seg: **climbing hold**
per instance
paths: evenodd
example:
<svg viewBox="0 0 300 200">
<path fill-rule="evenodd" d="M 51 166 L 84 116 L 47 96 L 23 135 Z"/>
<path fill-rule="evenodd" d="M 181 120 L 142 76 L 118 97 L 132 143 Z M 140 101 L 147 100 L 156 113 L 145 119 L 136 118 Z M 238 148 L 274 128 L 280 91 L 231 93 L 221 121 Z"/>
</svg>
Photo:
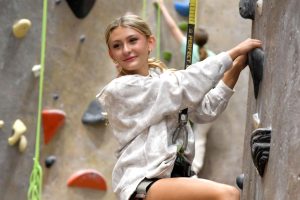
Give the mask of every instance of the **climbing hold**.
<svg viewBox="0 0 300 200">
<path fill-rule="evenodd" d="M 1 129 L 4 125 L 4 121 L 2 120 L 0 120 L 0 127 Z"/>
<path fill-rule="evenodd" d="M 256 129 L 260 127 L 260 119 L 258 113 L 254 113 L 256 114 L 253 114 L 252 118 L 253 116 L 253 127 Z"/>
<path fill-rule="evenodd" d="M 256 129 L 252 132 L 250 144 L 251 148 L 251 153 L 252 159 L 254 164 L 257 169 L 260 176 L 263 176 L 265 167 L 268 161 L 270 148 L 271 134 L 271 129 L 269 128 L 259 128 L 257 129 Z"/>
<path fill-rule="evenodd" d="M 188 25 L 188 23 L 186 22 L 182 22 L 178 24 L 178 27 L 181 29 L 179 30 L 186 31 L 187 31 Z"/>
<path fill-rule="evenodd" d="M 93 100 L 89 105 L 82 118 L 82 123 L 87 124 L 95 124 L 103 122 L 107 121 L 106 120 L 106 111 L 105 113 L 102 107 L 98 101 L 99 100 Z"/>
<path fill-rule="evenodd" d="M 44 143 L 47 145 L 56 133 L 59 127 L 60 127 L 64 124 L 65 118 L 66 115 L 64 111 L 57 109 L 46 109 L 42 111 L 42 119 L 44 134 Z"/>
<path fill-rule="evenodd" d="M 27 129 L 27 128 L 23 122 L 19 119 L 17 119 L 14 123 L 12 128 L 13 130 L 13 134 L 12 136 L 8 138 L 8 142 L 11 146 L 15 144 L 17 142 L 18 142 L 21 136 Z"/>
<path fill-rule="evenodd" d="M 246 19 L 250 19 L 254 20 L 255 18 L 255 10 L 256 4 L 255 6 L 256 0 L 240 0 L 239 5 L 239 12 L 241 16 L 242 17 Z"/>
<path fill-rule="evenodd" d="M 85 35 L 81 35 L 80 38 L 80 42 L 83 43 L 85 41 L 86 37 Z"/>
<path fill-rule="evenodd" d="M 157 2 L 153 2 L 153 7 L 154 5 L 155 9 L 158 9 L 159 8 L 159 4 Z"/>
<path fill-rule="evenodd" d="M 31 26 L 31 21 L 27 19 L 22 19 L 20 20 L 19 20 L 15 23 L 14 24 L 12 30 L 13 28 L 13 33 L 16 38 L 23 38 L 27 33 Z"/>
<path fill-rule="evenodd" d="M 55 0 L 55 4 L 58 5 L 61 3 L 61 0 Z"/>
<path fill-rule="evenodd" d="M 236 183 L 238 187 L 242 190 L 243 189 L 244 175 L 245 174 L 241 174 L 237 176 L 236 179 Z"/>
<path fill-rule="evenodd" d="M 53 96 L 53 100 L 58 100 L 59 99 L 59 95 L 56 93 L 54 93 Z"/>
<path fill-rule="evenodd" d="M 32 71 L 35 77 L 38 77 L 40 74 L 41 65 L 35 65 L 32 67 Z"/>
<path fill-rule="evenodd" d="M 45 161 L 45 165 L 48 169 L 49 168 L 55 163 L 56 159 L 56 157 L 52 155 L 53 156 L 48 156 Z"/>
<path fill-rule="evenodd" d="M 257 0 L 256 5 L 257 5 L 257 9 L 260 16 L 262 15 L 262 14 L 263 0 Z"/>
<path fill-rule="evenodd" d="M 168 51 L 164 51 L 163 54 L 164 61 L 165 60 L 169 62 L 170 61 L 172 57 L 172 53 Z"/>
<path fill-rule="evenodd" d="M 189 1 L 185 1 L 181 2 L 175 2 L 174 5 L 175 9 L 181 16 L 188 17 L 189 15 Z"/>
<path fill-rule="evenodd" d="M 264 53 L 261 49 L 257 48 L 248 53 L 248 63 L 253 81 L 254 91 L 255 98 L 257 98 L 259 90 L 259 86 L 261 81 L 263 77 L 263 71 L 264 57 Z"/>
<path fill-rule="evenodd" d="M 22 154 L 24 152 L 27 146 L 27 142 L 28 144 L 26 137 L 23 135 L 21 135 L 19 145 L 19 150 Z"/>
<path fill-rule="evenodd" d="M 67 2 L 72 11 L 76 17 L 81 19 L 87 16 L 90 11 L 93 7 L 95 2 L 95 0 L 67 0 Z"/>
<path fill-rule="evenodd" d="M 80 170 L 75 173 L 68 179 L 67 184 L 69 186 L 87 188 L 101 190 L 105 191 L 107 190 L 107 186 L 106 181 L 102 175 L 97 171 L 93 169 L 86 169 L 84 170 Z"/>
</svg>

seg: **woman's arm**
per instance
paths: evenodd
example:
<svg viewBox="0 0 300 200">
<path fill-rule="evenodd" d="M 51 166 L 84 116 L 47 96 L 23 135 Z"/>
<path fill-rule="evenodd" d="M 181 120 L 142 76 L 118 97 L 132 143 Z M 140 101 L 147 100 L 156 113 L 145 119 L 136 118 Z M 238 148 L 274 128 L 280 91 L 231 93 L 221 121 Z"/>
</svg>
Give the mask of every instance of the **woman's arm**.
<svg viewBox="0 0 300 200">
<path fill-rule="evenodd" d="M 246 62 L 247 58 L 246 55 L 243 55 L 238 57 L 234 60 L 233 65 L 224 75 L 223 79 L 222 79 L 225 84 L 230 88 L 233 89 L 235 85 L 238 80 L 239 76 L 241 72 L 246 66 Z"/>
<path fill-rule="evenodd" d="M 174 20 L 171 16 L 165 5 L 163 0 L 156 0 L 155 2 L 158 4 L 164 17 L 167 24 L 173 36 L 180 45 L 184 39 L 184 35 L 183 34 L 177 25 Z"/>
</svg>

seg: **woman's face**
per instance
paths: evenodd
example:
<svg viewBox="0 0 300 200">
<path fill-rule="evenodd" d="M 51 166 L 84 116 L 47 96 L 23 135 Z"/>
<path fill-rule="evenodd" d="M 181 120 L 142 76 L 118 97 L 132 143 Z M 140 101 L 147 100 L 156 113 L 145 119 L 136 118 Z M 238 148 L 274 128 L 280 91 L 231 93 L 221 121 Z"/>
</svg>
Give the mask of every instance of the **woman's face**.
<svg viewBox="0 0 300 200">
<path fill-rule="evenodd" d="M 155 40 L 153 36 L 148 38 L 143 34 L 139 32 L 134 29 L 127 27 L 121 27 L 121 26 L 114 29 L 111 33 L 108 42 L 109 50 L 109 54 L 112 59 L 117 63 L 118 67 L 121 67 L 124 72 L 128 74 L 133 74 L 148 75 L 148 59 L 149 51 L 153 50 Z"/>
</svg>

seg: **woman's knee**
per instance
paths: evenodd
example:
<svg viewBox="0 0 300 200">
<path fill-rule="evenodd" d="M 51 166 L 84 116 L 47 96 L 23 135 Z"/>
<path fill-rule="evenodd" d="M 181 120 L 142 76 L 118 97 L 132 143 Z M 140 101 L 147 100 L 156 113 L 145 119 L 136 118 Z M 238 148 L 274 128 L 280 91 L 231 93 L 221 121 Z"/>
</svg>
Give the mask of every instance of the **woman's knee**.
<svg viewBox="0 0 300 200">
<path fill-rule="evenodd" d="M 219 195 L 221 196 L 220 200 L 239 200 L 240 198 L 240 191 L 236 188 L 232 186 L 228 185 L 227 184 L 225 188 L 224 186 L 223 194 Z"/>
</svg>

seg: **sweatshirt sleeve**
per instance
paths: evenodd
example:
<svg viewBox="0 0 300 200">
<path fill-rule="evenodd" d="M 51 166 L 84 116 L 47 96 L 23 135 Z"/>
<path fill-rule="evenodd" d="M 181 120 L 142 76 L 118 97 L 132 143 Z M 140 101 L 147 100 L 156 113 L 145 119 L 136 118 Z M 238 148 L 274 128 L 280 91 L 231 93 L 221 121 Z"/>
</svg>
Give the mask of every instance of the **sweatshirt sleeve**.
<svg viewBox="0 0 300 200">
<path fill-rule="evenodd" d="M 204 97 L 197 108 L 193 110 L 190 110 L 189 114 L 191 121 L 195 122 L 196 123 L 205 123 L 210 122 L 214 120 L 224 111 L 228 104 L 229 100 L 234 93 L 234 92 L 235 91 L 230 88 L 221 80 L 217 85 L 217 86 L 209 91 Z"/>
<path fill-rule="evenodd" d="M 232 59 L 227 53 L 223 52 L 215 56 L 210 57 L 201 62 L 198 62 L 190 66 L 185 70 L 181 70 L 170 72 L 166 72 L 157 77 L 145 77 L 138 75 L 131 75 L 123 76 L 113 80 L 110 84 L 108 84 L 98 96 L 99 100 L 104 107 L 108 114 L 108 119 L 114 132 L 120 134 L 126 134 L 126 140 L 134 138 L 139 133 L 162 120 L 166 116 L 176 114 L 182 109 L 187 107 L 193 110 L 200 109 L 199 104 L 211 88 L 215 87 L 227 69 L 231 67 L 232 63 Z M 121 143 L 129 141 L 118 141 Z M 211 99 L 206 98 L 208 102 Z"/>
</svg>

